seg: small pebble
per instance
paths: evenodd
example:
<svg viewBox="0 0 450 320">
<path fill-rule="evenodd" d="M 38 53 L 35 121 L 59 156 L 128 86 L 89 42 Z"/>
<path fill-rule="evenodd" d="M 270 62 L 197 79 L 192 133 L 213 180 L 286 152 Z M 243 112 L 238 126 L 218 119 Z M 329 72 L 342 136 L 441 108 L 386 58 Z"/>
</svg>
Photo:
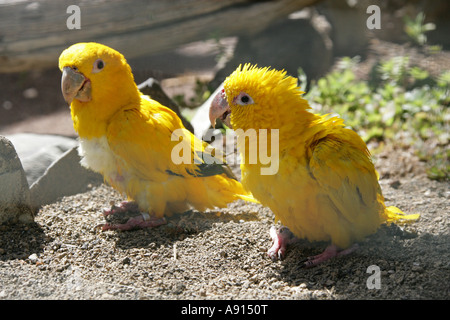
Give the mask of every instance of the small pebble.
<svg viewBox="0 0 450 320">
<path fill-rule="evenodd" d="M 122 261 L 122 264 L 130 264 L 131 263 L 131 259 L 129 257 L 125 257 Z"/>
<path fill-rule="evenodd" d="M 27 99 L 33 99 L 38 97 L 39 95 L 39 93 L 37 89 L 35 88 L 29 88 L 23 91 L 23 96 Z"/>
<path fill-rule="evenodd" d="M 29 257 L 28 255 L 28 259 L 31 261 L 29 262 L 36 263 L 38 261 L 38 257 L 36 253 L 31 254 Z"/>
</svg>

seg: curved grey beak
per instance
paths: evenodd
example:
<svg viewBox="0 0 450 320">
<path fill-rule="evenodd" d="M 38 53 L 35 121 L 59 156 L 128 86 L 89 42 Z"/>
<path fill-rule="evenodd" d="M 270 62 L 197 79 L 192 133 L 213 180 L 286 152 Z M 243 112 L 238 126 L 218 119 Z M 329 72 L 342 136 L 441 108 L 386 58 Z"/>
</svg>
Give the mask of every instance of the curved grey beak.
<svg viewBox="0 0 450 320">
<path fill-rule="evenodd" d="M 74 100 L 72 99 L 77 99 L 83 102 L 91 101 L 91 85 L 89 80 L 81 73 L 70 67 L 64 67 L 62 73 L 61 83 L 61 87 L 62 93 L 66 102 L 70 104 Z"/>
<path fill-rule="evenodd" d="M 226 98 L 224 90 L 221 90 L 214 98 L 212 102 L 210 107 L 209 114 L 210 121 L 212 126 L 215 127 L 216 119 L 218 118 L 222 120 L 229 128 L 232 128 L 230 117 L 231 117 L 231 110 Z"/>
</svg>

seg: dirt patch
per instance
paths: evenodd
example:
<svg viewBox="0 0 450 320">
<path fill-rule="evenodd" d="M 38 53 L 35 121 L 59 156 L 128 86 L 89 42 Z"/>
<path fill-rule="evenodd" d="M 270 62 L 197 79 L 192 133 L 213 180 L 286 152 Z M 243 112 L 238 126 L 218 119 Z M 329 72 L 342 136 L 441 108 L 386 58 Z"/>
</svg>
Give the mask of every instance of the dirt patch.
<svg viewBox="0 0 450 320">
<path fill-rule="evenodd" d="M 418 222 L 405 226 L 382 226 L 376 234 L 367 238 L 352 255 L 336 259 L 312 269 L 301 269 L 299 262 L 304 257 L 320 253 L 327 244 L 303 241 L 291 246 L 284 261 L 273 262 L 265 254 L 271 243 L 268 231 L 273 223 L 273 216 L 269 209 L 239 201 L 232 204 L 226 209 L 203 212 L 191 211 L 168 219 L 168 224 L 151 230 L 117 231 L 101 231 L 98 225 L 104 223 L 102 208 L 124 199 L 116 192 L 106 185 L 94 187 L 88 192 L 64 198 L 53 204 L 43 207 L 38 213 L 35 224 L 30 226 L 0 227 L 0 298 L 7 299 L 448 299 L 450 278 L 449 183 L 428 180 L 424 173 L 414 169 L 399 171 L 399 159 L 409 162 L 418 160 L 407 150 L 394 149 L 376 157 L 376 165 L 380 172 L 390 172 L 389 176 L 382 174 L 380 182 L 389 205 L 396 205 L 408 213 L 419 212 L 421 216 Z M 371 274 L 366 271 L 372 265 L 380 267 L 380 289 L 369 289 L 366 284 Z"/>
</svg>

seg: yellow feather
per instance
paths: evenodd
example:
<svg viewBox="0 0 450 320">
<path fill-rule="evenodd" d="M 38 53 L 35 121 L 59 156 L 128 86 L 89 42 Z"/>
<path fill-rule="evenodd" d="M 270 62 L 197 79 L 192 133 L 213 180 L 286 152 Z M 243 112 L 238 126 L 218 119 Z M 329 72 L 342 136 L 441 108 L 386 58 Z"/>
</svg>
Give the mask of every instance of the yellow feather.
<svg viewBox="0 0 450 320">
<path fill-rule="evenodd" d="M 260 175 L 261 163 L 250 164 L 248 160 L 249 152 L 241 153 L 242 183 L 262 204 L 271 208 L 278 220 L 285 225 L 298 237 L 313 240 L 327 240 L 343 249 L 377 230 L 380 224 L 417 219 L 419 215 L 404 215 L 400 209 L 393 207 L 386 208 L 378 181 L 378 176 L 365 143 L 355 132 L 344 127 L 343 119 L 326 115 L 317 115 L 309 112 L 309 105 L 305 100 L 295 78 L 289 77 L 282 71 L 245 64 L 237 68 L 224 82 L 224 91 L 231 110 L 231 123 L 234 129 L 279 129 L 279 171 L 273 175 Z M 236 104 L 236 97 L 243 92 L 252 97 L 252 103 L 248 105 Z M 240 149 L 248 148 L 249 141 L 241 143 Z"/>
</svg>

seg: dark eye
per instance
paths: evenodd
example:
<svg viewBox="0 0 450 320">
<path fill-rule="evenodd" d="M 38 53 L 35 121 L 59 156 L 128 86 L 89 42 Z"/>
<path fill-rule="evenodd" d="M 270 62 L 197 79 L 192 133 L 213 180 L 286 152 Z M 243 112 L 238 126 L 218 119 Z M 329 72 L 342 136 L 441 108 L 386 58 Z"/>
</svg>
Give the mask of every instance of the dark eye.
<svg viewBox="0 0 450 320">
<path fill-rule="evenodd" d="M 241 97 L 241 102 L 245 104 L 247 104 L 249 102 L 250 98 L 246 95 Z"/>
<path fill-rule="evenodd" d="M 241 92 L 234 100 L 236 104 L 241 105 L 246 105 L 253 104 L 254 102 L 251 96 L 244 92 Z"/>
<path fill-rule="evenodd" d="M 104 68 L 105 64 L 103 60 L 102 59 L 98 59 L 94 62 L 92 71 L 93 73 L 97 73 L 99 72 Z"/>
</svg>

